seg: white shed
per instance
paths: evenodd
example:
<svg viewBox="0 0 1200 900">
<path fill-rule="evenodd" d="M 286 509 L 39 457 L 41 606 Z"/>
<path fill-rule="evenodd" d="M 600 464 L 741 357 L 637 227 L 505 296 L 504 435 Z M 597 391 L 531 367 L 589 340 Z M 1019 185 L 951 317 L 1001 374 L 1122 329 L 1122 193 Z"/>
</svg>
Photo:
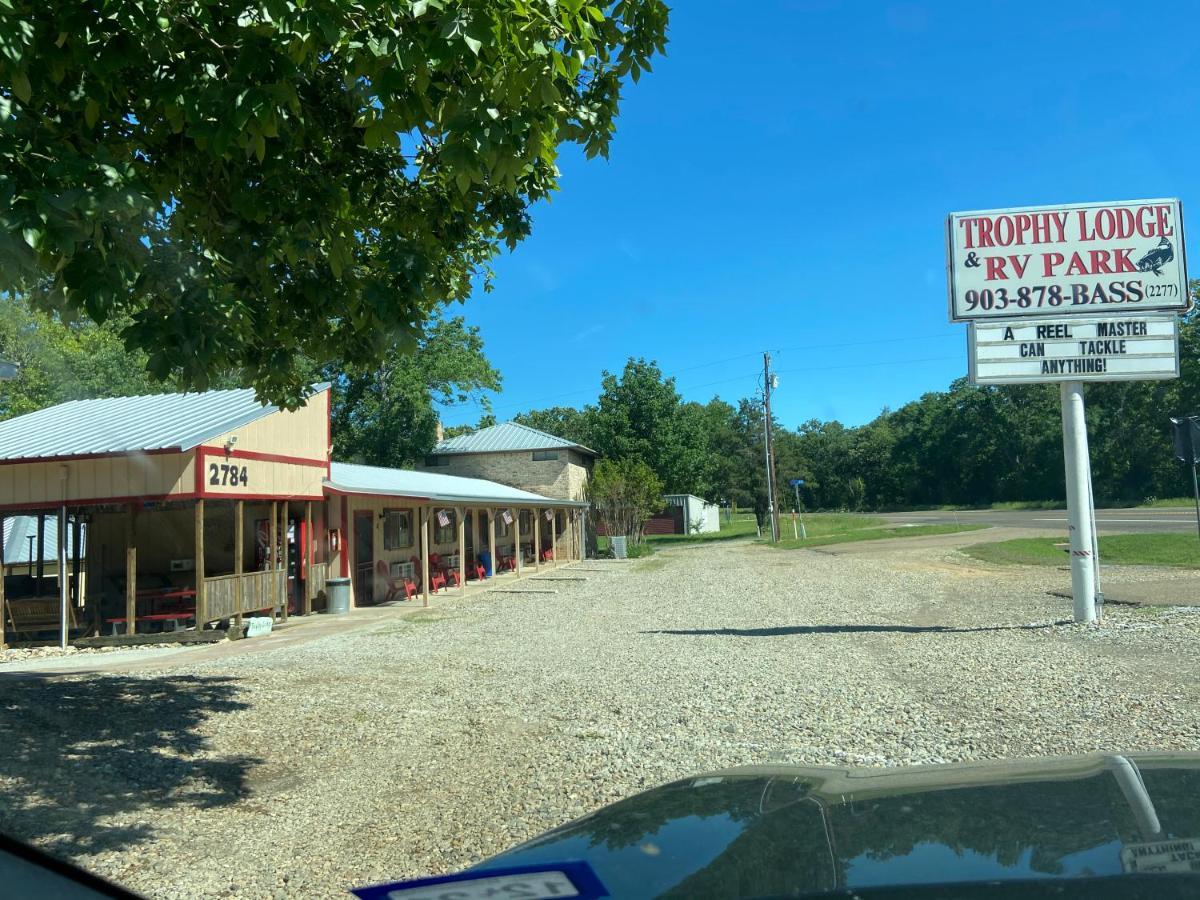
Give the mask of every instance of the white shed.
<svg viewBox="0 0 1200 900">
<path fill-rule="evenodd" d="M 685 533 L 695 533 L 716 532 L 720 530 L 719 507 L 697 496 L 689 494 L 666 494 L 664 499 L 668 506 L 683 507 L 683 521 Z"/>
</svg>

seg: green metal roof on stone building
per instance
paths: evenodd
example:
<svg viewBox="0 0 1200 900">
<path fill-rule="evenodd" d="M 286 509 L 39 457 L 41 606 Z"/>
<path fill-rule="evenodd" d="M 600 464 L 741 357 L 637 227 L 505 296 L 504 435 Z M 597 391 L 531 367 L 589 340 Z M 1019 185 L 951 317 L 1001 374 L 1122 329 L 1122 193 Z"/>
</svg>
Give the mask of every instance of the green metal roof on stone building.
<svg viewBox="0 0 1200 900">
<path fill-rule="evenodd" d="M 585 446 L 515 422 L 504 422 L 467 434 L 443 440 L 434 447 L 432 454 L 441 455 L 572 449 L 594 456 L 596 452 Z"/>
</svg>

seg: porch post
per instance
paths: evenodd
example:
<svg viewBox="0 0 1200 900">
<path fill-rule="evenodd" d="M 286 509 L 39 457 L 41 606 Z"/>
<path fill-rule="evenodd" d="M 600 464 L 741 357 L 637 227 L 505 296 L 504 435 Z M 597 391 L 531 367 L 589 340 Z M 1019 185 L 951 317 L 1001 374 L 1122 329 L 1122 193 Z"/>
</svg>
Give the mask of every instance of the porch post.
<svg viewBox="0 0 1200 900">
<path fill-rule="evenodd" d="M 430 596 L 430 584 L 431 576 L 429 562 L 429 523 L 428 508 L 421 506 L 419 510 L 421 533 L 421 559 L 420 563 L 422 576 L 423 605 L 428 608 Z"/>
<path fill-rule="evenodd" d="M 552 509 L 551 527 L 552 549 L 553 564 L 556 569 L 558 566 L 557 539 L 557 523 L 558 509 Z"/>
<path fill-rule="evenodd" d="M 7 605 L 4 588 L 4 576 L 5 572 L 4 557 L 3 531 L 4 517 L 0 514 L 0 650 L 7 649 L 6 636 L 6 629 L 8 620 Z"/>
<path fill-rule="evenodd" d="M 204 532 L 205 500 L 201 498 L 196 501 L 194 522 L 195 532 L 195 561 L 196 583 L 196 628 L 198 632 L 203 630 L 207 617 L 207 601 L 204 582 L 205 574 L 204 543 Z"/>
<path fill-rule="evenodd" d="M 466 585 L 466 554 L 465 531 L 465 508 L 457 507 L 454 512 L 456 517 L 459 563 L 459 586 L 465 593 Z"/>
<path fill-rule="evenodd" d="M 84 598 L 80 579 L 81 557 L 81 538 L 82 526 L 77 515 L 71 529 L 72 546 L 71 550 L 72 568 L 72 583 L 74 587 L 74 601 L 77 606 L 81 606 Z"/>
<path fill-rule="evenodd" d="M 125 535 L 126 539 L 126 634 L 133 635 L 136 631 L 136 592 L 137 584 L 136 580 L 137 560 L 136 535 L 136 507 L 135 503 L 130 503 L 127 510 Z M 200 593 L 197 589 L 197 599 Z"/>
<path fill-rule="evenodd" d="M 488 543 L 491 566 L 491 577 L 495 577 L 498 573 L 498 568 L 496 556 L 495 537 L 495 525 L 494 508 L 487 508 L 488 522 Z"/>
<path fill-rule="evenodd" d="M 37 517 L 37 533 L 36 537 L 37 543 L 36 588 L 36 595 L 41 597 L 43 592 L 44 566 L 44 544 L 45 516 L 43 512 L 39 511 Z"/>
<path fill-rule="evenodd" d="M 520 577 L 522 565 L 521 550 L 520 520 L 519 516 L 520 510 L 514 506 L 510 511 L 513 517 L 514 549 L 514 564 L 516 577 Z"/>
<path fill-rule="evenodd" d="M 69 574 L 67 570 L 67 509 L 65 503 L 59 507 L 57 536 L 58 578 L 60 609 L 60 648 L 65 649 L 67 645 L 68 633 Z"/>
<path fill-rule="evenodd" d="M 234 624 L 240 635 L 241 629 L 243 623 L 242 614 L 244 603 L 243 563 L 244 543 L 244 501 L 239 499 L 234 504 L 235 521 L 234 526 L 234 563 L 236 608 L 237 612 L 234 618 Z"/>
<path fill-rule="evenodd" d="M 277 571 L 278 567 L 278 541 L 277 537 L 278 519 L 278 502 L 273 500 L 271 504 L 271 515 L 269 525 L 269 551 L 267 555 L 267 565 L 271 573 L 269 594 L 272 607 L 272 618 L 274 619 L 276 611 L 276 606 L 279 596 Z"/>
<path fill-rule="evenodd" d="M 313 532 L 313 504 L 311 500 L 306 502 L 305 521 L 304 571 L 305 576 L 304 583 L 304 592 L 303 615 L 310 615 L 312 611 L 312 593 L 310 583 L 312 559 L 315 542 Z"/>
<path fill-rule="evenodd" d="M 533 507 L 533 532 L 534 562 L 535 572 L 540 571 L 541 563 L 540 528 L 541 509 L 537 507 Z"/>
<path fill-rule="evenodd" d="M 287 526 L 289 507 L 287 500 L 280 502 L 280 562 L 281 574 L 279 578 L 282 597 L 281 610 L 281 622 L 286 623 L 288 619 L 290 600 L 288 593 L 288 581 L 287 577 L 288 561 Z"/>
</svg>

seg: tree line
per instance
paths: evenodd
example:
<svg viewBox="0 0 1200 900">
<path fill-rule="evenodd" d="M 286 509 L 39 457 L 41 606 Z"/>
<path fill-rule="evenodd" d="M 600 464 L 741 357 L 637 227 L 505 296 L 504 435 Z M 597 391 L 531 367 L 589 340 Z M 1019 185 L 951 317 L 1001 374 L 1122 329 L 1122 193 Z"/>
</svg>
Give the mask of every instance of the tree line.
<svg viewBox="0 0 1200 900">
<path fill-rule="evenodd" d="M 979 505 L 1007 501 L 1061 501 L 1065 494 L 1057 385 L 975 387 L 960 378 L 943 391 L 934 391 L 857 427 L 814 419 L 793 428 L 777 421 L 774 434 L 781 509 L 793 507 L 790 479 L 805 479 L 800 498 L 807 509 L 861 510 L 940 505 Z M 630 460 L 621 477 L 648 470 L 663 493 L 688 493 L 766 513 L 761 397 L 684 401 L 673 380 L 652 360 L 630 358 L 619 373 L 602 372 L 596 401 L 581 408 L 558 406 L 519 413 L 514 420 L 590 447 L 615 464 Z M 440 409 L 474 401 L 485 410 L 478 427 L 494 423 L 487 396 L 502 389 L 501 375 L 487 358 L 481 334 L 459 317 L 440 315 L 426 324 L 418 340 L 375 367 L 355 367 L 339 360 L 322 366 L 302 358 L 295 361 L 310 382 L 328 380 L 334 384 L 334 451 L 338 459 L 387 466 L 413 465 L 433 448 Z M 160 380 L 148 371 L 146 351 L 126 349 L 119 317 L 100 325 L 39 310 L 21 297 L 0 298 L 0 357 L 22 364 L 18 379 L 0 385 L 0 419 L 68 400 L 182 389 L 183 384 Z M 1168 381 L 1091 384 L 1086 387 L 1094 489 L 1098 503 L 1121 504 L 1190 493 L 1188 470 L 1174 459 L 1169 417 L 1196 413 L 1200 394 L 1200 322 L 1190 318 L 1181 325 L 1181 378 Z M 212 379 L 215 387 L 242 386 L 236 371 Z"/>
</svg>

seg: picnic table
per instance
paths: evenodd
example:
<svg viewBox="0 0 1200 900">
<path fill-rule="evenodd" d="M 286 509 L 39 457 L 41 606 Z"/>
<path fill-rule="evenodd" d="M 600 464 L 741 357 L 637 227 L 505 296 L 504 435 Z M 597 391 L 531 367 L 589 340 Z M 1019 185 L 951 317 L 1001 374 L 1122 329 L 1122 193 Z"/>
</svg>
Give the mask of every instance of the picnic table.
<svg viewBox="0 0 1200 900">
<path fill-rule="evenodd" d="M 129 633 L 135 633 L 137 622 L 156 622 L 171 623 L 173 630 L 181 630 L 186 627 L 186 621 L 195 617 L 194 603 L 190 605 L 185 601 L 194 601 L 196 590 L 192 588 L 140 589 L 135 594 L 135 602 L 148 601 L 149 612 L 144 614 L 135 614 L 135 620 Z M 113 635 L 117 634 L 117 625 L 128 625 L 128 616 L 106 617 L 105 622 L 111 626 Z"/>
</svg>

